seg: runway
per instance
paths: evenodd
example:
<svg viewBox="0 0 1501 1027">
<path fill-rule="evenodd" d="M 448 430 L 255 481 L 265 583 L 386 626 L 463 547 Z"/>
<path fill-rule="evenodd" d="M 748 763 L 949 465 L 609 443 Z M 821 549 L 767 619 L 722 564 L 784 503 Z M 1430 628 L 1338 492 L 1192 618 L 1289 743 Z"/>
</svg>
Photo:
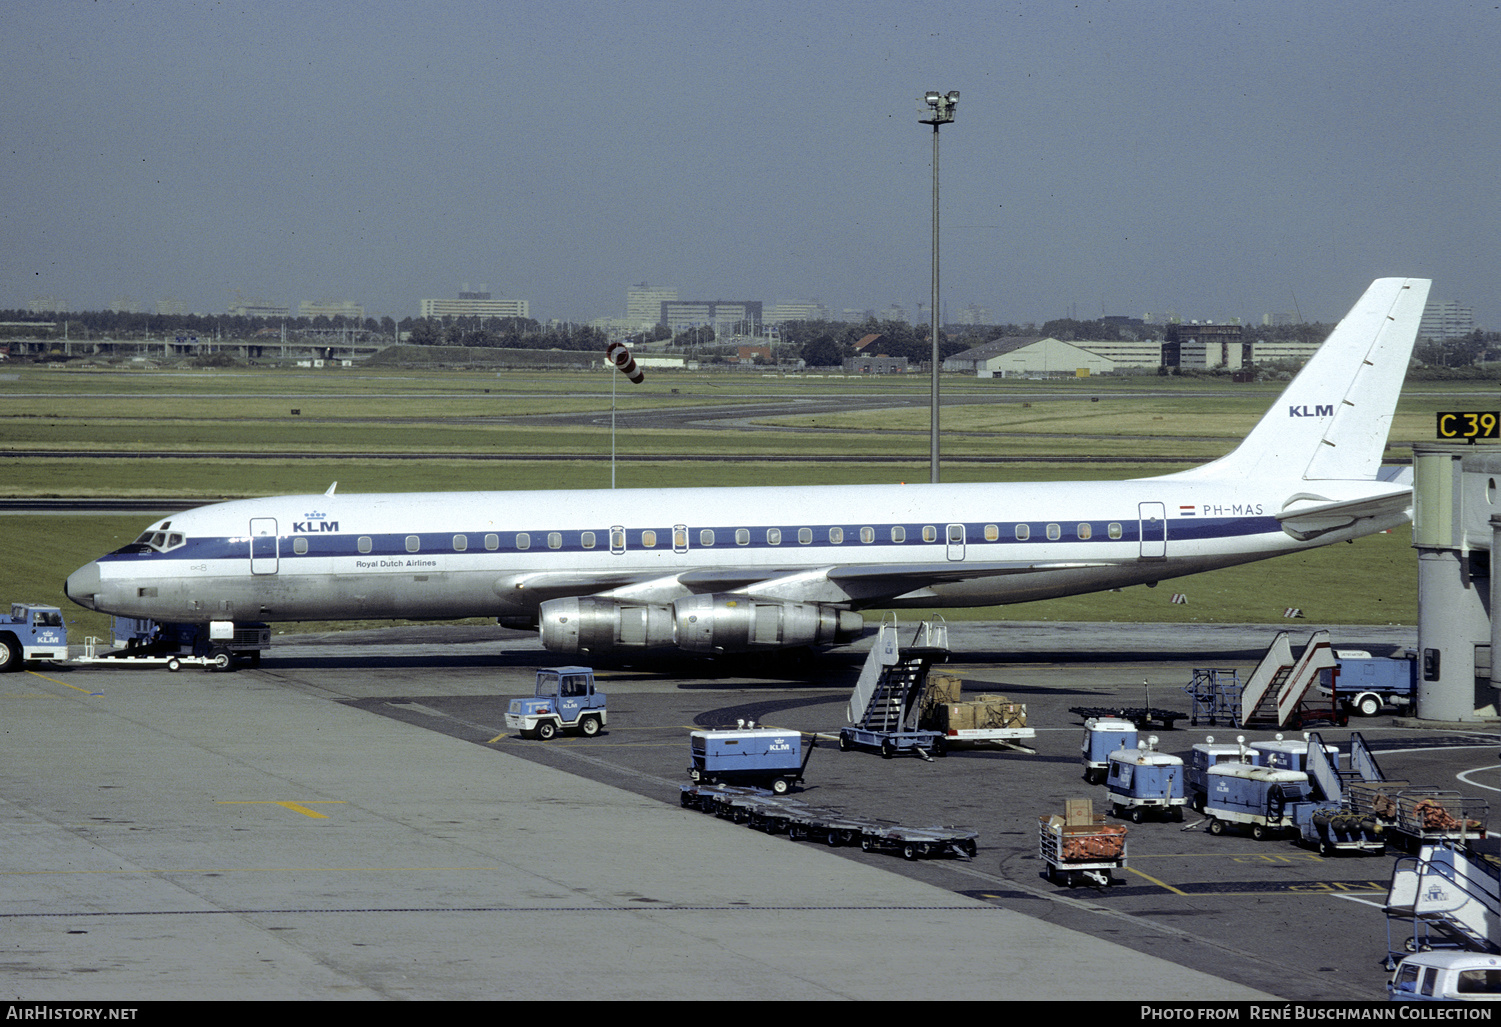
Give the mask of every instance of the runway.
<svg viewBox="0 0 1501 1027">
<path fill-rule="evenodd" d="M 561 662 L 525 634 L 490 628 L 442 627 L 278 638 L 259 669 L 220 674 L 90 666 L 45 666 L 0 678 L 0 879 L 0 986 L 20 1001 L 199 999 L 1077 999 L 1228 1000 L 1380 997 L 1385 974 L 1366 956 L 1385 949 L 1378 912 L 1324 892 L 1288 892 L 1287 880 L 1379 879 L 1390 858 L 1344 867 L 1277 861 L 1297 851 L 1270 843 L 1245 864 L 1226 863 L 1224 841 L 1164 824 L 1131 829 L 1150 876 L 1108 893 L 1057 890 L 1037 877 L 1034 817 L 1089 789 L 1078 775 L 1076 718 L 1063 710 L 1081 694 L 1137 696 L 1145 672 L 1162 688 L 1186 660 L 1237 659 L 1270 639 L 1265 626 L 956 625 L 952 670 L 982 690 L 1009 690 L 1029 703 L 1038 755 L 957 754 L 934 764 L 818 749 L 809 767 L 808 801 L 847 803 L 884 816 L 973 821 L 982 837 L 977 859 L 919 861 L 786 841 L 678 807 L 688 727 L 739 714 L 806 729 L 822 726 L 840 711 L 862 654 L 834 652 L 802 666 L 599 668 L 611 701 L 611 726 L 601 738 L 526 743 L 496 726 L 507 697 L 529 693 L 533 667 Z M 1181 878 L 1212 862 L 1238 889 L 1192 891 Z M 1298 939 L 1311 900 L 1342 937 Z M 1341 639 L 1379 648 L 1411 630 L 1360 628 Z"/>
</svg>

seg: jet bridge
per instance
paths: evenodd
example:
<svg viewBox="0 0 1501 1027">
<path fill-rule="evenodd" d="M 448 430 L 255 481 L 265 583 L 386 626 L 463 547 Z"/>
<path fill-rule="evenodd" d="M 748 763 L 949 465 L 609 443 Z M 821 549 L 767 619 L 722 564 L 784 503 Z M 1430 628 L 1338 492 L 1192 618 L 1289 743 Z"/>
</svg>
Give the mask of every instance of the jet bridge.
<svg viewBox="0 0 1501 1027">
<path fill-rule="evenodd" d="M 1501 598 L 1501 582 L 1492 572 L 1492 555 L 1501 545 L 1501 453 L 1473 446 L 1432 443 L 1414 445 L 1413 544 L 1418 551 L 1418 636 L 1421 660 L 1414 715 L 1420 719 L 1450 722 L 1494 719 L 1501 704 L 1501 672 L 1491 656 L 1501 642 L 1501 619 L 1494 616 Z"/>
</svg>

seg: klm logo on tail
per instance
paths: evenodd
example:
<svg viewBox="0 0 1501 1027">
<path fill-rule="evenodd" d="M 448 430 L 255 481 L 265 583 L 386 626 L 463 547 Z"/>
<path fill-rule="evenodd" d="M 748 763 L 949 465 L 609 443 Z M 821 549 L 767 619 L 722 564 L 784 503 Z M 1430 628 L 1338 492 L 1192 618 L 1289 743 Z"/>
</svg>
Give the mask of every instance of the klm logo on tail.
<svg viewBox="0 0 1501 1027">
<path fill-rule="evenodd" d="M 1303 405 L 1293 405 L 1289 407 L 1289 417 L 1319 417 L 1332 416 L 1334 411 L 1334 404 L 1317 404 L 1311 408 L 1306 404 Z"/>
</svg>

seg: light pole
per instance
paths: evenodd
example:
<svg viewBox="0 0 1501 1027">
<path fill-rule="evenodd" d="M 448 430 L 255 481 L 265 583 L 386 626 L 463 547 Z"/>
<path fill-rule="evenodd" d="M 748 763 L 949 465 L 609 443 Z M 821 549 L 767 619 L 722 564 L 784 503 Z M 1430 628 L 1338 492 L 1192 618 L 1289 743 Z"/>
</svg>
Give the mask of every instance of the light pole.
<svg viewBox="0 0 1501 1027">
<path fill-rule="evenodd" d="M 935 91 L 928 91 L 922 101 L 920 123 L 933 125 L 932 194 L 932 267 L 930 320 L 931 336 L 931 482 L 935 484 L 940 481 L 939 405 L 940 401 L 939 379 L 940 361 L 939 334 L 939 131 L 940 125 L 954 121 L 959 91 L 951 91 L 945 95 Z"/>
</svg>

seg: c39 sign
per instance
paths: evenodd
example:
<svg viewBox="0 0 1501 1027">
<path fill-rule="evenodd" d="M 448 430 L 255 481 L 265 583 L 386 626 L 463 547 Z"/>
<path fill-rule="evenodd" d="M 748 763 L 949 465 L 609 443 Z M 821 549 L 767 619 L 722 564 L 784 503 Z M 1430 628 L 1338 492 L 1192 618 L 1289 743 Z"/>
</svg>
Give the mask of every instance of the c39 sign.
<svg viewBox="0 0 1501 1027">
<path fill-rule="evenodd" d="M 1491 411 L 1487 412 L 1441 412 L 1437 414 L 1436 431 L 1438 439 L 1466 440 L 1487 439 L 1497 439 L 1501 434 L 1501 413 Z"/>
</svg>

